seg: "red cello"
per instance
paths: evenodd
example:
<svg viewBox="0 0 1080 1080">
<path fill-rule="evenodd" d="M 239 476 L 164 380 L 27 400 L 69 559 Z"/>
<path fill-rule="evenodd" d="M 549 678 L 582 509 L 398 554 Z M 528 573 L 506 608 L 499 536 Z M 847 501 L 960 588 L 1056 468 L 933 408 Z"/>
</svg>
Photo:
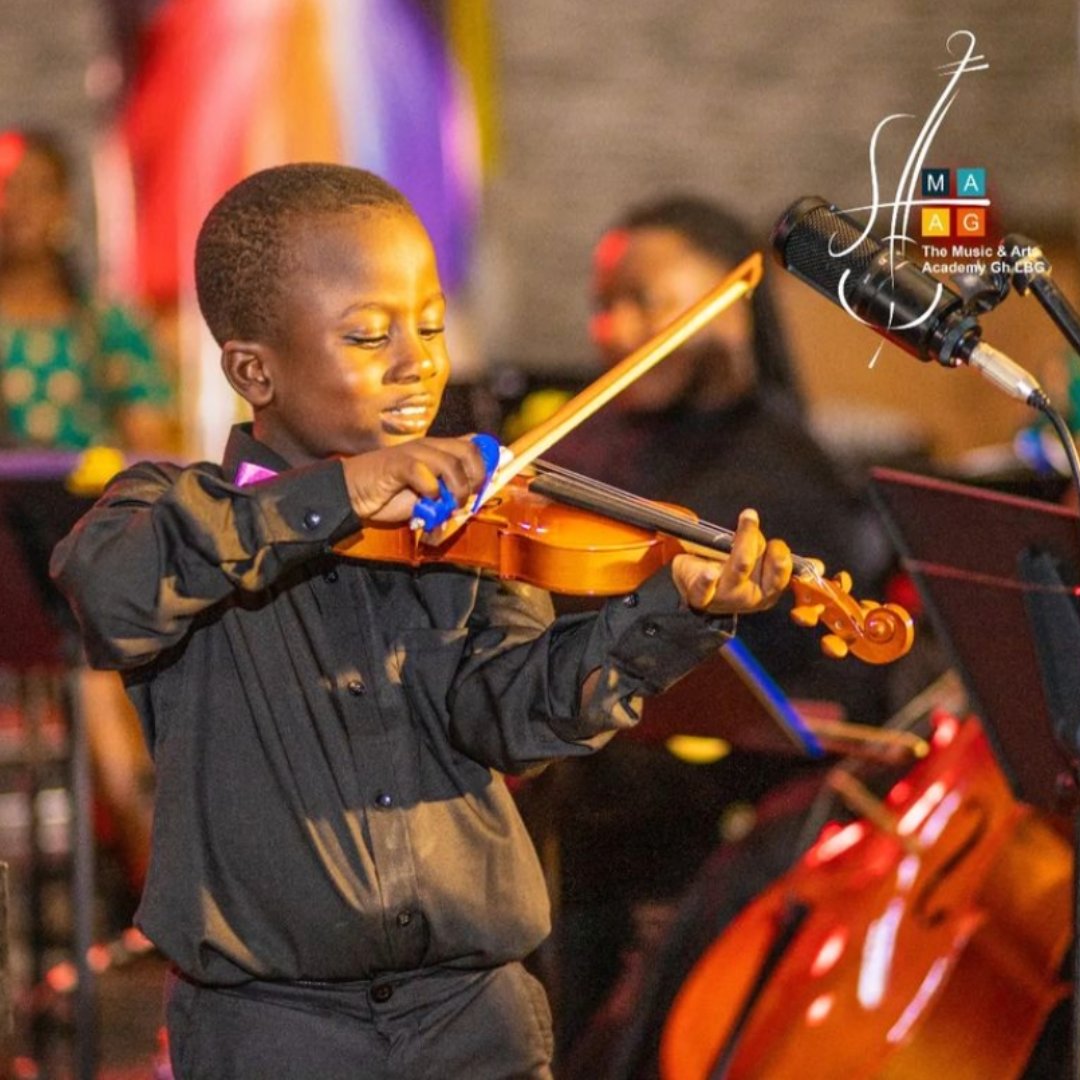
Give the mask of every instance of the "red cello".
<svg viewBox="0 0 1080 1080">
<path fill-rule="evenodd" d="M 663 1080 L 863 1080 L 923 1080 L 1009 1080 L 1020 1075 L 1049 1013 L 1070 989 L 1057 975 L 1071 939 L 1072 855 L 1061 829 L 1013 797 L 977 721 L 939 717 L 928 757 L 897 783 L 872 817 L 826 831 L 800 861 L 752 902 L 703 956 L 684 985 L 668 1017 L 660 1047 Z"/>
</svg>

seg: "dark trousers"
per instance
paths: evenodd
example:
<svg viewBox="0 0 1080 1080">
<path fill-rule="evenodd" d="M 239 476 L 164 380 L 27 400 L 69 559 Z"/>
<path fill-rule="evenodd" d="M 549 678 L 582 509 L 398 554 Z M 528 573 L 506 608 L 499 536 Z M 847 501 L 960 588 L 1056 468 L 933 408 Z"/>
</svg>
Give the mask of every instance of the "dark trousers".
<svg viewBox="0 0 1080 1080">
<path fill-rule="evenodd" d="M 238 987 L 208 987 L 171 974 L 166 989 L 166 1015 L 174 1080 L 427 1080 L 508 1080 L 512 1078 L 550 1078 L 551 1017 L 544 989 L 519 963 L 488 970 L 462 971 L 443 969 L 380 976 L 374 980 L 343 983 L 281 983 L 254 981 Z"/>
</svg>

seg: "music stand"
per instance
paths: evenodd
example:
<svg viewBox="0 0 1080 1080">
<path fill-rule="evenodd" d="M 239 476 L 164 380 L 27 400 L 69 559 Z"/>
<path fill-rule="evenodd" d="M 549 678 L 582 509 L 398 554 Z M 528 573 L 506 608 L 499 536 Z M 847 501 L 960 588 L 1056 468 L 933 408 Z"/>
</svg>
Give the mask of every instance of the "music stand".
<svg viewBox="0 0 1080 1080">
<path fill-rule="evenodd" d="M 714 655 L 696 667 L 665 692 L 645 699 L 641 723 L 627 733 L 630 737 L 653 742 L 663 742 L 675 736 L 692 736 L 724 739 L 732 747 L 750 751 L 820 758 L 825 752 L 803 715 L 763 669 L 741 640 L 733 637 Z"/>
<path fill-rule="evenodd" d="M 1062 681 L 1070 676 L 1055 659 L 1051 633 L 1070 638 L 1080 625 L 1080 614 L 1070 590 L 1080 581 L 1080 523 L 1076 513 L 1059 506 L 882 468 L 872 470 L 871 492 L 926 604 L 934 626 L 950 650 L 974 700 L 1000 764 L 1018 799 L 1055 814 L 1075 809 L 1074 772 L 1080 725 L 1069 731 L 1068 698 L 1080 706 L 1080 691 L 1072 695 Z M 1080 649 L 1071 685 L 1080 686 Z"/>
<path fill-rule="evenodd" d="M 75 454 L 30 451 L 0 455 L 0 565 L 5 569 L 0 580 L 0 667 L 22 674 L 44 669 L 62 672 L 63 692 L 61 704 L 68 727 L 72 812 L 72 851 L 73 961 L 78 980 L 74 995 L 74 1076 L 87 1080 L 95 1073 L 97 1024 L 93 974 L 87 959 L 93 935 L 94 885 L 91 777 L 78 674 L 80 662 L 74 621 L 63 599 L 48 580 L 48 562 L 52 549 L 90 504 L 88 498 L 70 493 L 63 482 L 76 461 Z M 38 834 L 35 805 L 31 812 L 31 853 Z M 30 746 L 35 762 L 40 756 L 40 747 Z"/>
<path fill-rule="evenodd" d="M 847 721 L 842 706 L 832 701 L 790 699 L 740 639 L 734 638 L 663 693 L 645 699 L 642 722 L 620 737 L 662 744 L 679 735 L 723 739 L 731 748 L 821 761 L 827 755 L 853 756 L 897 765 L 925 754 L 927 747 L 923 739 L 907 731 L 873 727 Z"/>
</svg>

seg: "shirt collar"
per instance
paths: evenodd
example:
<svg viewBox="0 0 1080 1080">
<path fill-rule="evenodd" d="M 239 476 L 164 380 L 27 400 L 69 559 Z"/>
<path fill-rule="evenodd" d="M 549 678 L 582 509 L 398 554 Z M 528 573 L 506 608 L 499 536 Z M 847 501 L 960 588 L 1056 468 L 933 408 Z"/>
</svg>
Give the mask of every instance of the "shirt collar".
<svg viewBox="0 0 1080 1080">
<path fill-rule="evenodd" d="M 234 425 L 231 429 L 223 458 L 223 471 L 230 479 L 234 478 L 242 463 L 247 462 L 278 472 L 284 472 L 291 468 L 290 464 L 272 449 L 255 438 L 252 432 L 253 425 L 249 422 Z"/>
</svg>

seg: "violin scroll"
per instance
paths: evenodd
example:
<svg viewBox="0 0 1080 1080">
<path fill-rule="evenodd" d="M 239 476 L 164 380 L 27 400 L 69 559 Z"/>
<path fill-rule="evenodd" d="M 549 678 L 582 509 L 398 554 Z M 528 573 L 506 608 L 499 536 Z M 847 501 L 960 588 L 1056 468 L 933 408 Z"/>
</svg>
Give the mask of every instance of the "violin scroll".
<svg viewBox="0 0 1080 1080">
<path fill-rule="evenodd" d="M 850 653 L 871 664 L 889 663 L 905 655 L 914 642 L 914 621 L 905 609 L 894 603 L 881 604 L 868 600 L 858 601 L 850 595 L 852 584 L 850 575 L 842 570 L 835 578 L 829 579 L 813 574 L 799 575 L 792 578 L 791 589 L 796 600 L 790 616 L 799 626 L 810 627 L 822 624 L 830 631 L 821 640 L 822 651 L 831 658 L 841 659 Z"/>
</svg>

